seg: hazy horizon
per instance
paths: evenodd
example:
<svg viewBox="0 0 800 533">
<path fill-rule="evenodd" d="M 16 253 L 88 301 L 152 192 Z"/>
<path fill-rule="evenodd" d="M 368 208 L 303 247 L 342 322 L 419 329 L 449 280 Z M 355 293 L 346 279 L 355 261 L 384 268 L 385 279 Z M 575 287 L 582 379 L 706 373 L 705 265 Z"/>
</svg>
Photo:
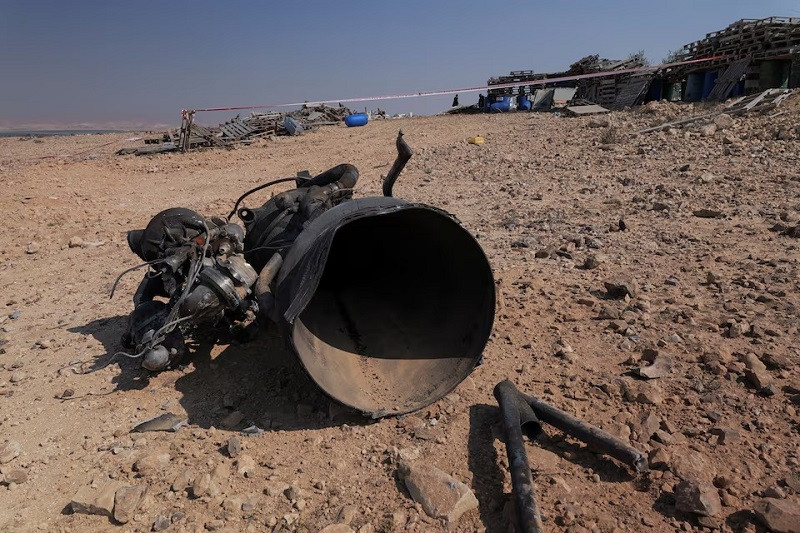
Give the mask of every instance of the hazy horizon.
<svg viewBox="0 0 800 533">
<path fill-rule="evenodd" d="M 541 72 L 559 71 L 588 54 L 620 59 L 642 49 L 654 65 L 671 51 L 742 18 L 800 15 L 800 4 L 795 0 L 706 0 L 676 0 L 662 7 L 631 0 L 613 0 L 601 3 L 577 0 L 566 6 L 556 2 L 423 2 L 416 0 L 399 3 L 352 1 L 339 6 L 323 1 L 302 1 L 272 5 L 245 1 L 152 3 L 150 7 L 113 0 L 90 0 L 78 3 L 38 0 L 23 2 L 0 0 L 0 73 L 0 130 L 116 129 L 125 131 L 154 130 L 178 127 L 182 108 L 238 106 L 362 97 L 483 85 L 491 77 L 526 68 Z M 348 106 L 357 110 L 381 108 L 391 113 L 433 114 L 449 108 L 452 96 L 359 103 Z M 197 115 L 198 122 L 213 124 L 233 116 L 236 111 Z M 474 102 L 476 93 L 460 95 L 462 105 Z"/>
</svg>

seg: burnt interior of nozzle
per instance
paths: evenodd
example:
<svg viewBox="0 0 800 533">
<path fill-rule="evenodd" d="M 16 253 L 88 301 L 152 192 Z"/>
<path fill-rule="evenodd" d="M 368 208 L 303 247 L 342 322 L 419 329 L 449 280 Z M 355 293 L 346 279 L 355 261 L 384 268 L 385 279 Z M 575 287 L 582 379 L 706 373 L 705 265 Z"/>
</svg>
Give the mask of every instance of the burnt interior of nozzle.
<svg viewBox="0 0 800 533">
<path fill-rule="evenodd" d="M 313 297 L 294 324 L 293 341 L 304 366 L 325 392 L 345 404 L 379 415 L 408 412 L 422 407 L 444 396 L 469 374 L 479 358 L 490 334 L 494 313 L 494 284 L 488 261 L 474 238 L 453 219 L 437 211 L 419 208 L 353 220 L 340 228 L 335 235 L 320 283 Z"/>
</svg>

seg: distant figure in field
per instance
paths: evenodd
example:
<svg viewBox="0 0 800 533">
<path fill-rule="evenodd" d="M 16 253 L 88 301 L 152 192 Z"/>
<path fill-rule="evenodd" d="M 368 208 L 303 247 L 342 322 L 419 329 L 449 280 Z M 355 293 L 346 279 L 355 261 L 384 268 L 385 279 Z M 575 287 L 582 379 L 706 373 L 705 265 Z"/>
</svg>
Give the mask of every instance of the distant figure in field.
<svg viewBox="0 0 800 533">
<path fill-rule="evenodd" d="M 478 108 L 482 110 L 485 106 L 485 97 L 483 94 L 479 94 L 478 104 Z"/>
<path fill-rule="evenodd" d="M 453 100 L 452 107 L 457 107 L 459 106 L 458 95 L 456 94 Z"/>
</svg>

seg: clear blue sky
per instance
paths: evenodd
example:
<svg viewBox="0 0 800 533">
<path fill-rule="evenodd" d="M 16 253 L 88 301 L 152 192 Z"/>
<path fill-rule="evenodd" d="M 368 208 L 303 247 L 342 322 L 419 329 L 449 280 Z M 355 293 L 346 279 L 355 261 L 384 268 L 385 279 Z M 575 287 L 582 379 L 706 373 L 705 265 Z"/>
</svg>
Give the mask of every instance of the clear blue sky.
<svg viewBox="0 0 800 533">
<path fill-rule="evenodd" d="M 560 70 L 589 53 L 617 59 L 643 48 L 651 62 L 659 62 L 667 52 L 741 18 L 800 15 L 799 0 L 694 0 L 444 1 L 234 1 L 0 0 L 0 128 L 37 125 L 67 127 L 82 123 L 91 126 L 178 124 L 180 108 L 272 103 L 408 92 L 483 84 L 491 76 L 519 69 Z M 393 112 L 433 113 L 449 106 L 451 97 L 383 102 L 379 105 Z M 462 96 L 462 104 L 477 97 L 472 94 Z"/>
</svg>

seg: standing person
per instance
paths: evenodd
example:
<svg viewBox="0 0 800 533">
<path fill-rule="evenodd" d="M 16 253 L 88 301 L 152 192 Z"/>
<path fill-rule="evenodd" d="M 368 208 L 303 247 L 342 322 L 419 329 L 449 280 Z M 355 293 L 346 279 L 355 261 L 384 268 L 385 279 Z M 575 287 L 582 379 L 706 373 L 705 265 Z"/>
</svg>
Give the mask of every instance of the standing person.
<svg viewBox="0 0 800 533">
<path fill-rule="evenodd" d="M 452 103 L 452 107 L 457 107 L 459 106 L 458 95 L 456 94 L 454 98 Z"/>
</svg>

